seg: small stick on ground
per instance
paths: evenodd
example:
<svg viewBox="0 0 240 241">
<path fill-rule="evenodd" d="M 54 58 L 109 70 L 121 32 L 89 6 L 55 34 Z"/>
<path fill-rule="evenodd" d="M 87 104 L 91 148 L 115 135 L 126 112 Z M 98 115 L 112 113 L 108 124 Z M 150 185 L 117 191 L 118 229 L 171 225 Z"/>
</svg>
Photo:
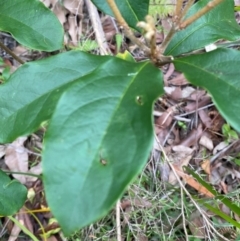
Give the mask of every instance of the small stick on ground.
<svg viewBox="0 0 240 241">
<path fill-rule="evenodd" d="M 121 205 L 120 200 L 118 200 L 116 206 L 116 221 L 117 237 L 117 241 L 122 241 L 121 234 L 121 229 L 120 214 L 120 207 Z"/>
<path fill-rule="evenodd" d="M 22 64 L 26 63 L 21 59 L 7 47 L 2 43 L 0 41 L 0 48 L 4 49 L 8 54 L 9 54 L 17 61 L 21 64 Z"/>
<path fill-rule="evenodd" d="M 108 46 L 102 26 L 100 18 L 98 12 L 96 8 L 90 0 L 85 0 L 86 5 L 88 9 L 88 11 L 91 21 L 94 31 L 96 38 L 96 40 L 99 46 L 101 55 L 109 55 L 111 52 Z"/>
</svg>

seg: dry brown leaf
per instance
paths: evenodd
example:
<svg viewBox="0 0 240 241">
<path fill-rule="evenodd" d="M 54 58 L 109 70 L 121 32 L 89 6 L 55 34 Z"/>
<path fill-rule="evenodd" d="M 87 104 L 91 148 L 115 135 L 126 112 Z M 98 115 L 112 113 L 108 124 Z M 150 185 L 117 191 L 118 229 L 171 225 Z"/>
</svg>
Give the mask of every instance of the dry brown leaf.
<svg viewBox="0 0 240 241">
<path fill-rule="evenodd" d="M 12 143 L 7 146 L 6 151 L 5 158 L 5 162 L 9 169 L 13 172 L 28 172 L 28 154 L 24 146 L 24 142 L 26 141 L 27 137 L 19 137 Z M 14 178 L 15 178 L 25 185 L 26 182 L 26 177 L 25 175 L 13 174 Z"/>
<path fill-rule="evenodd" d="M 189 155 L 193 153 L 194 149 L 190 148 L 186 146 L 180 145 L 175 145 L 177 146 L 173 146 L 172 149 L 174 152 L 178 152 L 185 153 L 187 155 Z"/>
<path fill-rule="evenodd" d="M 191 176 L 183 172 L 180 168 L 175 165 L 173 165 L 174 168 L 176 172 L 188 185 L 192 187 L 196 190 L 201 194 L 203 194 L 208 197 L 212 198 L 215 196 L 203 186 L 199 183 Z"/>
<path fill-rule="evenodd" d="M 1 158 L 5 155 L 6 151 L 6 147 L 4 145 L 0 145 L 0 158 Z"/>
<path fill-rule="evenodd" d="M 234 0 L 234 2 L 236 6 L 240 6 L 240 0 Z"/>
<path fill-rule="evenodd" d="M 160 117 L 157 118 L 156 123 L 161 129 L 166 129 L 171 123 L 173 119 L 173 111 L 171 106 L 170 108 L 169 108 L 164 112 L 163 113 Z"/>
<path fill-rule="evenodd" d="M 77 29 L 76 18 L 75 16 L 71 14 L 68 18 L 69 28 L 68 32 L 69 32 L 70 37 L 71 35 L 71 42 L 73 45 L 77 45 L 78 43 L 78 34 Z"/>
<path fill-rule="evenodd" d="M 197 109 L 207 105 L 210 103 L 211 103 L 211 97 L 209 96 L 205 96 L 201 98 L 198 102 L 196 101 L 197 102 L 192 102 L 192 101 L 188 103 L 187 104 L 184 108 L 186 112 L 189 112 L 197 110 Z"/>
<path fill-rule="evenodd" d="M 168 81 L 169 84 L 180 86 L 189 84 L 189 82 L 188 82 L 183 74 L 178 74 L 178 76 Z"/>
<path fill-rule="evenodd" d="M 30 220 L 29 216 L 24 209 L 25 208 L 21 208 L 15 218 L 23 225 L 32 233 L 33 233 L 33 229 L 32 222 Z M 21 231 L 21 228 L 16 224 L 15 223 L 11 231 L 10 237 L 9 237 L 8 241 L 14 241 L 18 238 Z"/>
<path fill-rule="evenodd" d="M 41 0 L 42 3 L 43 1 L 43 3 L 46 7 L 50 7 L 51 3 L 51 0 Z"/>
<path fill-rule="evenodd" d="M 29 173 L 35 174 L 37 175 L 41 175 L 42 173 L 42 166 L 40 162 L 39 164 L 36 164 L 38 165 L 32 167 L 31 169 L 30 167 Z M 28 176 L 26 178 L 28 183 L 29 182 L 35 182 L 37 179 L 37 177 L 32 176 Z"/>
<path fill-rule="evenodd" d="M 227 142 L 223 141 L 224 142 L 220 142 L 217 146 L 216 145 L 213 151 L 213 154 L 216 155 L 216 153 L 222 150 L 228 146 L 229 144 Z"/>
<path fill-rule="evenodd" d="M 205 135 L 201 136 L 201 137 L 199 141 L 199 144 L 205 147 L 209 150 L 213 150 L 214 146 L 213 147 L 213 142 L 210 138 Z"/>
<path fill-rule="evenodd" d="M 33 233 L 34 229 L 33 231 L 33 226 L 28 213 L 25 212 L 28 211 L 23 208 L 21 208 L 18 215 L 17 214 L 18 220 L 21 220 L 24 226 L 32 233 Z"/>
<path fill-rule="evenodd" d="M 203 169 L 206 174 L 210 174 L 210 160 L 204 160 L 201 164 L 202 169 Z"/>
<path fill-rule="evenodd" d="M 57 3 L 58 4 L 54 5 L 53 11 L 58 18 L 61 24 L 64 25 L 64 24 L 67 20 L 66 17 L 67 11 L 61 4 Z"/>
<path fill-rule="evenodd" d="M 183 172 L 182 169 L 183 166 L 188 166 L 189 163 L 192 157 L 192 155 L 182 153 L 182 157 L 181 160 L 179 160 L 175 161 L 175 165 L 173 166 L 179 167 L 177 168 Z M 177 178 L 174 173 L 173 170 L 171 170 L 169 175 L 169 179 L 168 182 L 173 185 L 177 184 L 178 181 Z M 179 158 L 181 152 L 177 153 Z"/>
<path fill-rule="evenodd" d="M 21 231 L 21 229 L 18 225 L 14 224 L 13 229 L 12 227 L 11 233 L 9 237 L 8 241 L 15 241 L 18 237 Z M 22 224 L 23 224 L 21 220 L 18 221 Z"/>
<path fill-rule="evenodd" d="M 181 141 L 180 145 L 186 146 L 191 147 L 189 146 L 194 146 L 198 141 L 201 136 L 203 131 L 202 126 L 200 123 L 197 128 L 198 129 L 193 129 L 190 133 L 185 139 Z"/>
<path fill-rule="evenodd" d="M 199 110 L 198 113 L 201 120 L 205 127 L 206 126 L 207 128 L 211 128 L 212 124 L 212 120 L 207 113 L 207 111 L 202 109 L 203 110 Z"/>
<path fill-rule="evenodd" d="M 170 63 L 170 64 L 167 71 L 164 75 L 164 81 L 167 85 L 168 82 L 167 81 L 169 78 L 173 73 L 175 68 L 173 64 L 174 63 Z"/>
<path fill-rule="evenodd" d="M 172 99 L 174 100 L 178 100 L 182 99 L 182 89 L 180 87 L 172 86 L 170 87 L 164 87 L 164 90 L 167 95 Z"/>
<path fill-rule="evenodd" d="M 82 11 L 83 1 L 75 0 L 64 0 L 63 2 L 63 6 L 69 11 L 73 14 L 76 15 L 81 15 L 82 13 Z"/>
</svg>

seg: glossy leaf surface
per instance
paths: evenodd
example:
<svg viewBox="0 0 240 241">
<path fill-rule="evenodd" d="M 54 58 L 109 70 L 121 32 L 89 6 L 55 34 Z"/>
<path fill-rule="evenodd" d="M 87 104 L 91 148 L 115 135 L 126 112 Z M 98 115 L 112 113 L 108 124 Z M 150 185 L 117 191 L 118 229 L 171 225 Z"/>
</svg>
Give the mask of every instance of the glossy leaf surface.
<svg viewBox="0 0 240 241">
<path fill-rule="evenodd" d="M 0 202 L 0 215 L 3 216 L 7 216 L 15 214 L 24 204 L 27 198 L 27 191 L 26 187 L 19 182 L 15 180 L 11 180 L 8 176 L 7 174 L 0 170 L 0 197 L 1 195 Z"/>
<path fill-rule="evenodd" d="M 175 60 L 174 64 L 177 70 L 183 72 L 186 77 L 191 83 L 195 85 L 200 86 L 208 90 L 212 96 L 214 102 L 221 114 L 229 123 L 229 124 L 239 132 L 240 132 L 240 117 L 239 113 L 240 99 L 240 80 L 239 82 L 240 70 L 239 68 L 240 64 L 240 52 L 236 50 L 230 49 L 220 49 L 208 53 L 181 58 Z"/>
<path fill-rule="evenodd" d="M 153 139 L 152 110 L 154 100 L 163 93 L 162 84 L 162 76 L 159 70 L 149 63 L 132 63 L 116 58 L 112 58 L 100 64 L 99 68 L 75 82 L 60 98 L 46 134 L 44 143 L 43 162 L 44 184 L 48 203 L 54 215 L 59 222 L 65 234 L 68 235 L 106 215 L 131 181 L 140 171 L 146 162 L 151 150 Z"/>
<path fill-rule="evenodd" d="M 27 63 L 22 66 L 8 79 L 7 83 L 0 85 L 0 143 L 4 143 L 13 141 L 19 136 L 30 134 L 39 127 L 42 122 L 48 120 L 51 116 L 58 100 L 64 90 L 76 80 L 97 68 L 103 62 L 112 57 L 94 56 L 83 52 L 75 51 L 71 51 L 38 61 Z"/>
<path fill-rule="evenodd" d="M 23 45 L 33 49 L 48 51 L 53 51 L 59 49 L 63 47 L 63 29 L 60 23 L 55 15 L 38 0 L 14 0 L 8 1 L 4 0 L 0 0 L 0 30 L 5 31 L 11 33 L 16 40 Z"/>
<path fill-rule="evenodd" d="M 221 39 L 232 41 L 240 38 L 240 28 L 235 19 L 234 10 L 233 12 L 234 5 L 234 1 L 230 0 L 225 0 L 215 8 L 187 27 L 187 28 L 176 33 L 166 49 L 165 54 L 175 56 L 205 47 L 207 45 L 213 43 L 218 40 Z M 201 0 L 192 7 L 189 12 L 187 16 L 191 16 L 199 10 L 203 8 L 210 0 Z"/>
</svg>

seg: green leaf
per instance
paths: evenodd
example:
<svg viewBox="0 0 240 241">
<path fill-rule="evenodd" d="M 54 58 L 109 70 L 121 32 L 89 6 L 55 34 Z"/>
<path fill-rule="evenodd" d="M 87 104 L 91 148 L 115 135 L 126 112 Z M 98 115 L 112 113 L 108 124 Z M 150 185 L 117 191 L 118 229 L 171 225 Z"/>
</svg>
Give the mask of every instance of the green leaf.
<svg viewBox="0 0 240 241">
<path fill-rule="evenodd" d="M 43 179 L 48 203 L 54 215 L 59 222 L 66 236 L 79 229 L 93 222 L 107 214 L 115 202 L 120 198 L 126 187 L 144 166 L 150 153 L 153 141 L 152 109 L 154 100 L 163 92 L 163 80 L 161 72 L 149 63 L 132 63 L 116 58 L 111 58 L 100 65 L 98 69 L 83 77 L 73 85 L 61 96 L 51 120 L 44 141 L 43 164 Z"/>
<path fill-rule="evenodd" d="M 27 198 L 27 191 L 26 187 L 17 181 L 15 180 L 11 180 L 4 172 L 0 170 L 0 216 L 7 216 L 15 214 L 24 204 Z"/>
<path fill-rule="evenodd" d="M 240 28 L 235 19 L 234 10 L 233 12 L 234 5 L 234 1 L 225 0 L 215 8 L 187 27 L 187 28 L 176 33 L 166 49 L 165 54 L 175 56 L 195 50 L 199 49 L 220 39 L 223 39 L 231 41 L 238 39 L 240 36 Z M 187 16 L 191 16 L 199 10 L 203 8 L 210 0 L 201 0 L 192 7 L 189 12 Z"/>
<path fill-rule="evenodd" d="M 143 21 L 146 15 L 148 14 L 149 0 L 115 0 L 116 3 L 123 17 L 130 27 L 137 29 L 136 26 L 139 21 Z M 96 6 L 98 8 L 105 13 L 109 15 L 114 16 L 111 10 L 108 5 L 107 1 L 105 0 L 92 0 L 92 1 Z"/>
<path fill-rule="evenodd" d="M 195 178 L 196 178 L 198 182 L 202 185 L 209 191 L 213 194 L 215 199 L 218 200 L 227 206 L 230 210 L 234 212 L 238 215 L 240 215 L 240 207 L 239 207 L 233 202 L 228 198 L 225 196 L 220 194 L 215 190 L 213 188 L 210 184 L 206 183 L 203 179 L 192 170 L 189 168 L 185 166 L 184 169 L 189 173 Z"/>
<path fill-rule="evenodd" d="M 190 56 L 177 59 L 174 60 L 174 64 L 177 70 L 183 72 L 186 77 L 191 83 L 195 85 L 200 86 L 208 90 L 212 96 L 213 101 L 221 114 L 234 129 L 240 132 L 240 116 L 238 111 L 240 104 L 240 80 L 239 82 L 240 70 L 239 68 L 240 64 L 240 52 L 232 49 L 218 49 L 208 53 Z"/>
<path fill-rule="evenodd" d="M 229 125 L 230 124 L 224 124 L 222 127 L 222 132 L 225 137 L 228 137 L 229 133 L 231 129 Z"/>
<path fill-rule="evenodd" d="M 5 143 L 13 141 L 19 136 L 26 135 L 36 130 L 44 120 L 48 120 L 51 116 L 58 100 L 64 90 L 76 80 L 97 68 L 103 62 L 112 57 L 106 56 L 96 56 L 77 51 L 71 51 L 54 56 L 46 59 L 25 64 L 12 74 L 5 84 L 0 85 L 0 143 Z"/>
<path fill-rule="evenodd" d="M 238 228 L 240 228 L 240 224 L 229 216 L 220 210 L 219 208 L 213 207 L 213 205 L 211 205 L 205 202 L 200 200 L 200 204 L 201 203 L 207 208 L 214 213 L 220 217 L 221 217 L 229 223 Z"/>
<path fill-rule="evenodd" d="M 63 29 L 60 23 L 55 15 L 38 0 L 13 0 L 9 1 L 5 0 L 0 0 L 0 30 L 5 31 L 11 33 L 16 40 L 23 45 L 28 47 L 32 49 L 47 51 L 53 51 L 59 49 L 63 47 Z"/>
<path fill-rule="evenodd" d="M 131 54 L 131 53 L 126 50 L 125 49 L 124 53 L 119 53 L 115 56 L 117 57 L 124 60 L 131 62 L 136 62 L 134 58 Z"/>
</svg>

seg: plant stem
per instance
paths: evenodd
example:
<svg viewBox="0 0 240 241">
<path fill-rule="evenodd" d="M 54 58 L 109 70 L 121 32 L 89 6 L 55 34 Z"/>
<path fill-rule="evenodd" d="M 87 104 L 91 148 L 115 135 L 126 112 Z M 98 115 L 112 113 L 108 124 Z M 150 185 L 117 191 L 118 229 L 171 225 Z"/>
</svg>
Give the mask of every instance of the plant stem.
<svg viewBox="0 0 240 241">
<path fill-rule="evenodd" d="M 176 22 L 181 19 L 181 15 L 182 17 L 181 13 L 183 2 L 183 0 L 178 0 L 176 3 L 175 14 L 174 18 Z"/>
<path fill-rule="evenodd" d="M 187 13 L 187 12 L 192 5 L 193 5 L 194 1 L 195 0 L 189 0 L 183 10 L 181 17 L 181 20 Z"/>
<path fill-rule="evenodd" d="M 200 10 L 195 14 L 184 21 L 180 24 L 179 29 L 183 29 L 185 28 L 198 19 L 215 7 L 223 1 L 224 0 L 212 0 L 212 1 L 208 3 L 205 7 Z"/>
<path fill-rule="evenodd" d="M 33 234 L 23 225 L 16 219 L 11 216 L 8 216 L 9 219 L 13 222 L 19 227 L 21 228 L 23 232 L 27 235 L 34 241 L 40 241 L 33 235 L 35 234 Z"/>
<path fill-rule="evenodd" d="M 133 43 L 137 44 L 147 55 L 150 55 L 150 49 L 139 40 L 135 37 L 132 31 L 122 16 L 115 2 L 115 0 L 107 0 L 107 2 L 113 13 L 116 19 L 120 26 L 122 26 L 125 36 L 130 39 Z"/>
<path fill-rule="evenodd" d="M 172 38 L 176 31 L 175 28 L 174 23 L 167 35 L 163 42 L 162 41 L 161 48 L 161 52 L 162 54 L 165 50 L 168 44 Z"/>
<path fill-rule="evenodd" d="M 31 173 L 19 172 L 5 171 L 3 172 L 10 174 L 15 174 L 24 175 L 36 177 L 41 179 L 41 176 L 36 174 Z"/>
<path fill-rule="evenodd" d="M 22 64 L 26 63 L 14 53 L 7 47 L 1 42 L 0 43 L 0 47 L 3 49 L 9 54 L 17 61 Z"/>
</svg>

